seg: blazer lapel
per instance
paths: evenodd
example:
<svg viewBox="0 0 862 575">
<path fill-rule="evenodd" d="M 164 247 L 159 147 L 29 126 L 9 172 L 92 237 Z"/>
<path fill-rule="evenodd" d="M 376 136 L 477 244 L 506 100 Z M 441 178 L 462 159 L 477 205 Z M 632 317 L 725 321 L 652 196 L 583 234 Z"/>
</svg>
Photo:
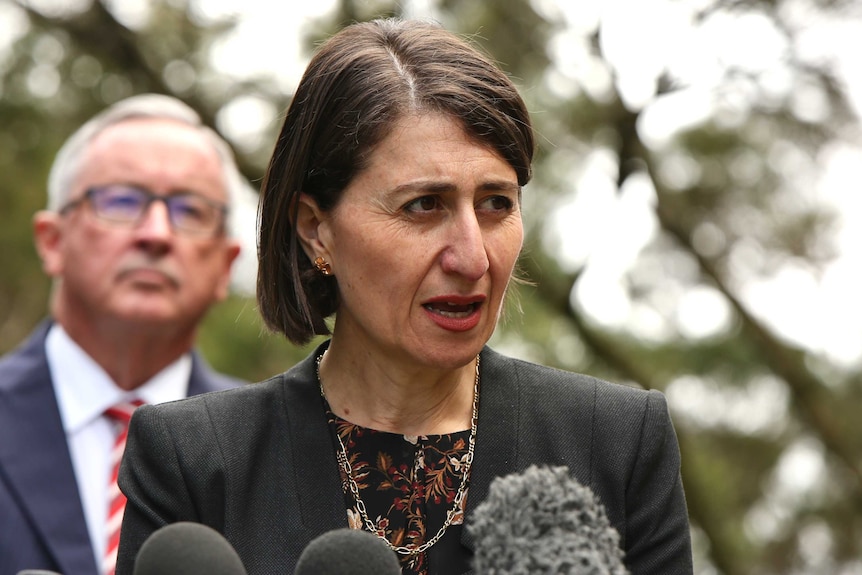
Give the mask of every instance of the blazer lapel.
<svg viewBox="0 0 862 575">
<path fill-rule="evenodd" d="M 316 358 L 328 346 L 326 341 L 313 353 L 289 371 L 285 377 L 285 405 L 293 446 L 291 457 L 303 525 L 308 529 L 309 540 L 327 531 L 348 526 L 344 497 L 341 489 L 340 474 L 332 441 L 321 398 L 316 372 Z"/>
<path fill-rule="evenodd" d="M 44 343 L 49 324 L 45 323 L 14 357 L 8 358 L 6 380 L 0 394 L 0 443 L 0 471 L 10 484 L 10 489 L 24 511 L 31 519 L 35 530 L 56 562 L 61 572 L 68 573 L 93 573 L 97 571 L 66 440 L 51 380 L 44 349 Z"/>
<path fill-rule="evenodd" d="M 465 515 L 465 527 L 462 531 L 461 541 L 463 545 L 472 551 L 474 547 L 473 537 L 469 533 L 468 527 L 471 521 L 473 509 L 487 498 L 490 485 L 494 478 L 513 473 L 517 468 L 517 445 L 519 436 L 518 417 L 520 410 L 520 395 L 514 370 L 506 369 L 504 357 L 486 347 L 481 354 L 480 371 L 480 382 L 479 415 L 475 450 Z"/>
</svg>

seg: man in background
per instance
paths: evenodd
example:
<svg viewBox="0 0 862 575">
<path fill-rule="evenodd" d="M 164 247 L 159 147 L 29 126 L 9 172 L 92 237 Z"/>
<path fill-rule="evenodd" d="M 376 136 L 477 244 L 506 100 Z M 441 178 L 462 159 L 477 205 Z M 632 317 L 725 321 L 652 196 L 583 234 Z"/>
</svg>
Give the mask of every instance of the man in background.
<svg viewBox="0 0 862 575">
<path fill-rule="evenodd" d="M 240 385 L 244 382 L 215 373 L 194 350 L 197 329 L 209 308 L 229 294 L 231 269 L 241 247 L 230 231 L 229 214 L 245 185 L 228 146 L 187 105 L 167 96 L 141 95 L 117 103 L 90 120 L 69 138 L 57 155 L 48 180 L 48 207 L 33 217 L 35 243 L 45 272 L 53 278 L 49 316 L 23 344 L 0 360 L 0 573 L 8 575 L 27 569 L 53 570 L 68 575 L 101 575 L 113 573 L 120 522 L 125 501 L 115 484 L 115 469 L 124 448 L 126 420 L 139 403 L 157 403 Z"/>
</svg>

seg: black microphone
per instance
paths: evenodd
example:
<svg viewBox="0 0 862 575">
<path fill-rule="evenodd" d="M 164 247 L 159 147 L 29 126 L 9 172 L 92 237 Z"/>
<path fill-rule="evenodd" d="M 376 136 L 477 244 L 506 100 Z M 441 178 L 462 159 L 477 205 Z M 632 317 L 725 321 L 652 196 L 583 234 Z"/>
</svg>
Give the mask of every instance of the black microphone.
<svg viewBox="0 0 862 575">
<path fill-rule="evenodd" d="M 61 575 L 61 574 L 53 571 L 37 569 L 25 569 L 27 570 L 18 571 L 16 575 Z"/>
<path fill-rule="evenodd" d="M 604 508 L 590 489 L 571 477 L 567 467 L 542 468 L 532 465 L 521 473 L 496 478 L 491 483 L 488 498 L 477 506 L 467 527 L 475 542 L 473 565 L 476 575 L 627 575 L 618 532 L 611 526 Z"/>
<path fill-rule="evenodd" d="M 246 569 L 233 547 L 218 531 L 202 524 L 190 522 L 177 522 L 165 526 L 152 533 L 141 547 L 135 561 L 133 575 L 247 575 Z"/>
<path fill-rule="evenodd" d="M 298 560 L 294 575 L 402 575 L 401 567 L 395 554 L 384 541 L 370 532 L 345 528 L 330 531 L 313 539 L 301 554 Z"/>
</svg>

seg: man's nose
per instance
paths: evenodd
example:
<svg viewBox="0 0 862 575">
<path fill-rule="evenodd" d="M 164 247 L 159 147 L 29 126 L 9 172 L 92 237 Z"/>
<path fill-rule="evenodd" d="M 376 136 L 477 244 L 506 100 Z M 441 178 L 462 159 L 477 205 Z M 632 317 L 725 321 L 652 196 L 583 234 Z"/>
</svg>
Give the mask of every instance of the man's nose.
<svg viewBox="0 0 862 575">
<path fill-rule="evenodd" d="M 140 240 L 154 242 L 164 242 L 169 240 L 173 237 L 174 233 L 173 227 L 170 218 L 168 207 L 164 201 L 154 200 L 146 209 L 136 226 L 135 231 Z"/>
</svg>

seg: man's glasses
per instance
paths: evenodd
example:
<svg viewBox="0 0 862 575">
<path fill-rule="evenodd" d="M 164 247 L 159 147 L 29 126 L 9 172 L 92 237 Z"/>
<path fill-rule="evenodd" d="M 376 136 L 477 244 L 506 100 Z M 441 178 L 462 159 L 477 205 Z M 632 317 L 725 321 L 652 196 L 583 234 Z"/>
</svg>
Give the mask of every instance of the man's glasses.
<svg viewBox="0 0 862 575">
<path fill-rule="evenodd" d="M 151 204 L 159 201 L 165 204 L 172 227 L 176 231 L 192 235 L 213 235 L 223 228 L 227 206 L 193 193 L 187 192 L 163 196 L 154 194 L 146 189 L 124 184 L 112 184 L 88 189 L 81 197 L 66 204 L 59 212 L 64 214 L 86 201 L 90 203 L 94 213 L 100 219 L 127 227 L 133 227 L 143 219 Z"/>
</svg>

